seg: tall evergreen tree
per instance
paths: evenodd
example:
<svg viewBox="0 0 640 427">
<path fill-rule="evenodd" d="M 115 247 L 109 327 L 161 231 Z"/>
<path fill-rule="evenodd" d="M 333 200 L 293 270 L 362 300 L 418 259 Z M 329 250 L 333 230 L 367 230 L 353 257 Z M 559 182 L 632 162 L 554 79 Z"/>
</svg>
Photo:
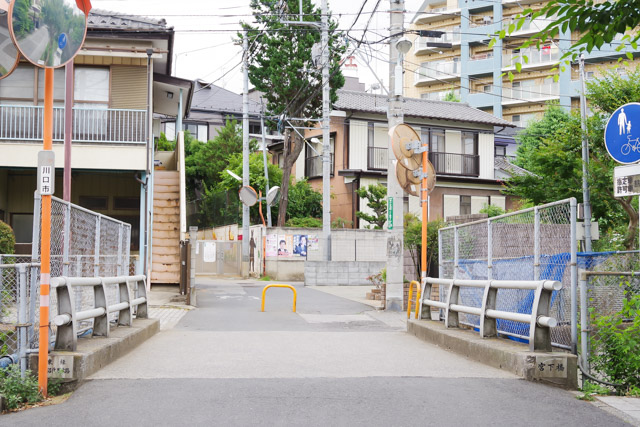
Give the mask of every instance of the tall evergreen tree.
<svg viewBox="0 0 640 427">
<path fill-rule="evenodd" d="M 270 0 L 251 0 L 251 6 L 257 26 L 243 23 L 243 27 L 247 32 L 250 47 L 249 68 L 249 78 L 254 87 L 263 94 L 266 104 L 266 115 L 285 118 L 287 122 L 280 122 L 284 128 L 283 171 L 281 195 L 278 218 L 278 225 L 283 227 L 287 216 L 289 180 L 292 168 L 303 148 L 305 142 L 291 126 L 300 127 L 311 126 L 318 123 L 310 120 L 320 118 L 322 114 L 322 75 L 321 64 L 315 66 L 312 59 L 312 49 L 315 43 L 320 44 L 321 34 L 318 29 L 310 26 L 292 26 L 281 22 L 288 20 L 298 20 L 299 0 L 274 1 Z M 341 55 L 345 49 L 335 21 L 330 21 L 330 33 L 329 42 L 331 103 L 337 101 L 336 91 L 344 85 L 344 78 L 340 71 Z M 303 20 L 309 22 L 321 22 L 321 10 L 313 5 L 312 0 L 302 0 Z M 270 125 L 275 126 L 277 121 L 271 121 Z"/>
</svg>

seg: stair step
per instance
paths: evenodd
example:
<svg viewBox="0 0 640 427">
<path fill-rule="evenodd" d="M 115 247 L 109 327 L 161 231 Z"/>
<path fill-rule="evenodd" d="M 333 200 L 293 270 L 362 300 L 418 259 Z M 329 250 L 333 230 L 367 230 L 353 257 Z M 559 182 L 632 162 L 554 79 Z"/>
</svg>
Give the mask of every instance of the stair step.
<svg viewBox="0 0 640 427">
<path fill-rule="evenodd" d="M 179 183 L 175 185 L 159 184 L 156 182 L 154 186 L 154 193 L 174 193 L 179 194 L 180 192 L 180 188 Z"/>
<path fill-rule="evenodd" d="M 153 227 L 152 228 L 154 232 L 154 234 L 159 231 L 177 231 L 179 235 L 179 224 L 175 223 L 170 223 L 160 222 L 154 221 Z"/>
<path fill-rule="evenodd" d="M 179 242 L 180 238 L 180 234 L 179 231 L 175 230 L 171 230 L 165 231 L 158 230 L 153 232 L 154 245 L 157 238 L 158 239 L 163 239 L 172 240 L 175 242 Z"/>
<path fill-rule="evenodd" d="M 180 210 L 178 207 L 158 207 L 154 205 L 154 216 L 157 215 L 177 215 L 179 218 Z"/>
<path fill-rule="evenodd" d="M 156 238 L 154 235 L 153 242 L 153 246 L 166 247 L 174 247 L 179 248 L 179 240 L 175 239 L 161 238 Z"/>
<path fill-rule="evenodd" d="M 154 217 L 153 215 L 154 222 L 163 223 L 170 223 L 175 224 L 178 226 L 180 222 L 180 215 L 174 215 L 160 214 L 154 213 Z"/>
<path fill-rule="evenodd" d="M 155 172 L 155 177 L 158 178 L 177 177 L 179 178 L 179 172 L 174 170 L 173 171 L 167 170 L 163 171 L 159 171 Z"/>
<path fill-rule="evenodd" d="M 178 256 L 180 255 L 180 251 L 179 246 L 171 247 L 159 247 L 154 244 L 153 248 L 152 253 L 153 256 L 158 255 L 169 255 Z"/>
<path fill-rule="evenodd" d="M 152 262 L 153 264 L 157 263 L 162 264 L 180 264 L 180 256 L 178 255 L 162 255 L 156 254 L 152 256 Z"/>
<path fill-rule="evenodd" d="M 178 273 L 172 272 L 151 272 L 151 279 L 152 283 L 180 283 L 180 275 L 178 271 Z"/>
<path fill-rule="evenodd" d="M 152 263 L 152 272 L 164 273 L 165 272 L 180 272 L 180 263 L 172 264 L 156 263 Z"/>
</svg>

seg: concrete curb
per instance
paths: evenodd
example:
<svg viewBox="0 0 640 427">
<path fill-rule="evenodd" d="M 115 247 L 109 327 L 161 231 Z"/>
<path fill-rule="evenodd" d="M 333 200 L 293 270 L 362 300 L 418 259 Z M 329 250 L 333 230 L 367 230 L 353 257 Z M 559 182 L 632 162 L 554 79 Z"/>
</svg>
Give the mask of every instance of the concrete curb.
<svg viewBox="0 0 640 427">
<path fill-rule="evenodd" d="M 577 356 L 565 352 L 549 353 L 528 351 L 528 347 L 523 344 L 500 338 L 481 338 L 478 333 L 467 330 L 454 328 L 447 329 L 442 322 L 419 320 L 408 320 L 407 325 L 407 332 L 423 340 L 434 344 L 484 364 L 507 371 L 530 381 L 538 381 L 574 390 L 578 388 L 577 379 Z M 564 366 L 562 372 L 552 372 L 550 377 L 545 376 L 544 366 L 541 374 L 538 368 L 541 360 L 562 359 Z"/>
<path fill-rule="evenodd" d="M 134 319 L 132 327 L 119 327 L 111 329 L 109 337 L 79 338 L 76 352 L 58 351 L 53 351 L 49 353 L 50 358 L 73 356 L 73 371 L 72 378 L 63 379 L 63 392 L 71 391 L 76 388 L 91 375 L 118 358 L 125 355 L 158 332 L 160 323 L 159 319 Z M 30 359 L 31 369 L 37 371 L 38 357 L 35 353 Z"/>
</svg>

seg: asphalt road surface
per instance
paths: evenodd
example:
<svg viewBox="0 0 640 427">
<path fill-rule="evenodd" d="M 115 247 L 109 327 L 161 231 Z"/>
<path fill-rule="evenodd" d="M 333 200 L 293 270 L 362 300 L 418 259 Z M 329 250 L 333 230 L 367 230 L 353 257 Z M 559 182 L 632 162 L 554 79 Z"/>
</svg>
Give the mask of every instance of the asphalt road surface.
<svg viewBox="0 0 640 427">
<path fill-rule="evenodd" d="M 413 426 L 419 425 L 470 426 L 610 426 L 627 425 L 621 420 L 566 391 L 521 380 L 505 372 L 477 363 L 423 342 L 405 333 L 399 315 L 371 311 L 371 307 L 308 288 L 298 287 L 298 313 L 291 313 L 291 291 L 286 289 L 269 290 L 265 313 L 260 312 L 260 296 L 264 283 L 237 283 L 233 281 L 210 282 L 199 285 L 198 310 L 191 311 L 172 329 L 161 332 L 129 354 L 105 367 L 77 390 L 67 402 L 59 405 L 33 409 L 0 417 L 0 425 L 95 426 L 131 425 L 140 426 L 176 425 L 265 426 Z"/>
</svg>

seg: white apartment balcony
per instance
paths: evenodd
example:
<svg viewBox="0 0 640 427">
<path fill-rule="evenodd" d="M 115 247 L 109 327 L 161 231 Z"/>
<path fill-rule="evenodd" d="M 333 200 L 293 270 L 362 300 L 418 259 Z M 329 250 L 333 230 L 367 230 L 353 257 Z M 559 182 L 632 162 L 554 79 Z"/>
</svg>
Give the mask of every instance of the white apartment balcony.
<svg viewBox="0 0 640 427">
<path fill-rule="evenodd" d="M 552 17 L 548 18 L 544 17 L 539 17 L 534 19 L 528 18 L 526 19 L 521 28 L 506 36 L 514 38 L 528 36 L 532 35 L 542 30 L 548 26 L 548 25 L 556 20 L 556 17 Z M 514 16 L 510 18 L 505 18 L 504 28 L 508 28 L 510 24 L 517 24 L 520 19 Z"/>
<path fill-rule="evenodd" d="M 460 8 L 450 9 L 446 7 L 442 7 L 440 8 L 435 8 L 420 14 L 415 20 L 414 24 L 418 25 L 425 24 L 455 17 L 460 16 L 461 10 Z"/>
<path fill-rule="evenodd" d="M 419 37 L 415 39 L 414 51 L 416 55 L 427 53 L 431 53 L 445 49 L 451 49 L 455 46 L 459 46 L 461 41 L 460 28 L 456 28 L 454 29 L 444 29 L 445 33 L 440 37 Z M 429 47 L 428 43 L 435 43 L 442 44 L 447 43 L 452 45 L 451 48 L 445 47 Z"/>
<path fill-rule="evenodd" d="M 554 83 L 534 84 L 509 88 L 503 86 L 503 98 L 502 105 L 508 105 L 538 103 L 558 99 L 560 94 L 560 88 L 559 83 L 553 82 Z"/>
<path fill-rule="evenodd" d="M 84 143 L 119 144 L 145 144 L 147 140 L 147 112 L 143 110 L 95 108 L 73 108 L 73 128 L 72 141 Z M 7 141 L 43 141 L 43 106 L 0 105 L 0 140 Z M 53 122 L 53 140 L 59 142 L 64 140 L 64 107 L 55 107 Z"/>
<path fill-rule="evenodd" d="M 526 69 L 530 70 L 550 67 L 559 61 L 560 55 L 560 49 L 555 45 L 548 46 L 544 46 L 539 49 L 535 47 L 531 47 L 517 51 L 514 50 L 503 55 L 503 70 L 511 70 L 515 69 L 515 63 L 519 62 L 522 66 L 522 69 Z"/>
<path fill-rule="evenodd" d="M 420 67 L 415 71 L 414 82 L 414 86 L 423 86 L 438 81 L 442 82 L 449 81 L 454 81 L 460 79 L 461 66 L 459 61 L 448 61 L 446 62 L 440 62 L 428 63 Z"/>
</svg>

